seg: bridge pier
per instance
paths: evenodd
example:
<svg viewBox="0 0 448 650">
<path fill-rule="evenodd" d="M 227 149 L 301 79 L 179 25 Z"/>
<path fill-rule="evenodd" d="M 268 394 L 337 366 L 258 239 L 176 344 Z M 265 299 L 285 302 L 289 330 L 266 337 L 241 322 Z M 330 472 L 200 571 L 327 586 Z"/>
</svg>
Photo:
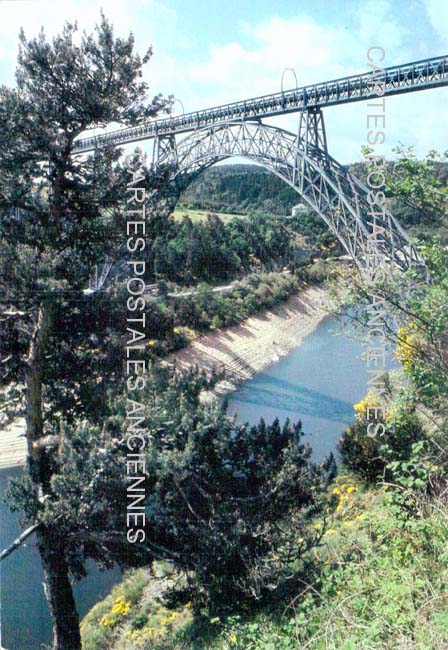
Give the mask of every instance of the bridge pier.
<svg viewBox="0 0 448 650">
<path fill-rule="evenodd" d="M 167 135 L 161 135 L 156 137 L 154 141 L 153 156 L 152 164 L 155 169 L 159 167 L 161 161 L 163 160 L 167 163 L 177 167 L 177 161 L 176 142 L 174 134 L 169 134 Z"/>
<path fill-rule="evenodd" d="M 307 158 L 319 161 L 324 167 L 328 150 L 325 126 L 322 110 L 320 108 L 312 107 L 301 112 L 299 118 L 293 174 L 293 181 L 295 185 L 300 177 L 300 192 L 303 193 L 306 174 L 305 166 Z M 299 173 L 299 163 L 301 168 Z"/>
<path fill-rule="evenodd" d="M 312 107 L 301 112 L 299 118 L 298 143 L 305 155 L 313 157 L 318 151 L 328 153 L 327 139 L 322 108 Z"/>
<path fill-rule="evenodd" d="M 371 255 L 380 256 L 389 264 L 405 270 L 421 261 L 415 248 L 400 225 L 386 209 L 382 221 L 384 228 L 384 238 L 378 239 L 373 238 L 368 188 L 344 167 L 331 157 L 328 150 L 323 114 L 321 108 L 311 107 L 301 113 L 297 133 L 293 134 L 282 129 L 258 121 L 228 122 L 197 129 L 189 136 L 177 142 L 175 134 L 158 136 L 155 141 L 152 165 L 157 187 L 155 194 L 161 202 L 157 217 L 159 226 L 163 229 L 163 220 L 175 204 L 180 193 L 198 174 L 218 161 L 237 156 L 247 158 L 274 173 L 292 187 L 310 207 L 319 214 L 355 262 L 361 271 L 367 269 Z M 103 266 L 95 285 L 100 288 L 113 274 L 107 264 Z"/>
</svg>

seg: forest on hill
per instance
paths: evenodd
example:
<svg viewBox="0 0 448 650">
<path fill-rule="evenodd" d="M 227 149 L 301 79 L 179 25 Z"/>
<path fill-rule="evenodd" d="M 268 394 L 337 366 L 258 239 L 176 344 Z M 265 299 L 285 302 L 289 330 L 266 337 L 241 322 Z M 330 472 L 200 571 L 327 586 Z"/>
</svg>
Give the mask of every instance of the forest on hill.
<svg viewBox="0 0 448 650">
<path fill-rule="evenodd" d="M 185 190 L 180 199 L 181 204 L 194 209 L 202 208 L 213 212 L 227 212 L 237 214 L 245 214 L 256 211 L 280 215 L 290 215 L 292 207 L 300 201 L 297 193 L 278 177 L 259 166 L 250 164 L 215 165 L 205 171 Z"/>
<path fill-rule="evenodd" d="M 204 171 L 181 195 L 179 209 L 186 208 L 233 214 L 247 214 L 260 213 L 290 217 L 293 206 L 302 203 L 298 194 L 276 175 L 261 167 L 253 164 L 224 164 L 212 167 Z M 448 163 L 440 158 L 436 152 L 430 152 L 422 165 L 415 156 L 411 147 L 398 147 L 395 151 L 398 160 L 387 162 L 388 178 L 386 193 L 390 198 L 390 209 L 399 222 L 414 235 L 420 238 L 441 234 L 446 240 L 446 229 L 440 219 L 440 210 L 444 200 L 444 195 L 427 191 L 435 179 L 443 188 L 448 180 Z M 309 236 L 311 230 L 320 234 L 328 233 L 328 229 L 319 217 L 307 205 L 302 204 L 300 219 L 295 220 L 295 230 Z M 365 183 L 368 171 L 365 162 L 358 162 L 345 167 Z M 417 206 L 413 192 L 422 199 L 421 205 Z M 409 179 L 406 184 L 402 183 L 403 176 Z"/>
</svg>

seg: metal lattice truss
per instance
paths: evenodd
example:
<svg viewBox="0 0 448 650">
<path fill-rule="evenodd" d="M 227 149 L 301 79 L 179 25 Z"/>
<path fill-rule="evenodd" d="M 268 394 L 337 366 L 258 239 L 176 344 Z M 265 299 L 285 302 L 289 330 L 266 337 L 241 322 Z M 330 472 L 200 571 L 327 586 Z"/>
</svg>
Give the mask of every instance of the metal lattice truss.
<svg viewBox="0 0 448 650">
<path fill-rule="evenodd" d="M 247 121 L 285 114 L 344 104 L 369 99 L 378 87 L 382 87 L 382 96 L 386 97 L 404 93 L 424 90 L 448 85 L 448 56 L 442 56 L 390 67 L 316 84 L 312 84 L 286 91 L 247 99 L 189 113 L 179 116 L 148 121 L 141 125 L 82 139 L 76 140 L 74 152 L 94 151 L 98 146 L 109 145 L 119 146 L 123 144 L 189 132 L 230 121 Z"/>
<path fill-rule="evenodd" d="M 389 212 L 382 209 L 380 218 L 372 216 L 372 209 L 367 200 L 369 190 L 352 174 L 345 169 L 328 154 L 324 124 L 321 111 L 316 109 L 302 113 L 297 135 L 276 127 L 257 122 L 229 122 L 197 131 L 176 144 L 172 138 L 157 149 L 163 154 L 154 163 L 161 165 L 169 164 L 172 168 L 174 177 L 181 187 L 185 185 L 206 168 L 221 160 L 236 156 L 247 158 L 276 174 L 295 190 L 309 206 L 319 214 L 361 270 L 367 268 L 374 256 L 405 270 L 415 263 L 420 263 L 419 256 L 404 231 Z"/>
<path fill-rule="evenodd" d="M 169 165 L 178 189 L 186 185 L 205 168 L 220 160 L 234 156 L 242 156 L 260 164 L 280 177 L 299 193 L 305 202 L 318 212 L 360 268 L 369 268 L 371 258 L 376 256 L 405 270 L 415 263 L 422 263 L 403 230 L 390 214 L 377 206 L 375 215 L 367 199 L 369 193 L 367 188 L 328 154 L 322 111 L 323 107 L 365 100 L 380 92 L 383 97 L 440 87 L 448 86 L 448 56 L 445 55 L 382 69 L 372 65 L 369 72 L 262 96 L 164 119 L 151 120 L 141 125 L 78 140 L 74 143 L 73 154 L 82 154 L 106 145 L 120 146 L 128 143 L 149 140 L 154 142 L 153 165 Z M 262 118 L 299 112 L 300 121 L 297 135 L 261 123 Z M 107 262 L 91 280 L 92 291 L 102 288 L 113 274 L 114 263 Z M 179 143 L 176 138 L 185 133 L 191 134 Z"/>
</svg>

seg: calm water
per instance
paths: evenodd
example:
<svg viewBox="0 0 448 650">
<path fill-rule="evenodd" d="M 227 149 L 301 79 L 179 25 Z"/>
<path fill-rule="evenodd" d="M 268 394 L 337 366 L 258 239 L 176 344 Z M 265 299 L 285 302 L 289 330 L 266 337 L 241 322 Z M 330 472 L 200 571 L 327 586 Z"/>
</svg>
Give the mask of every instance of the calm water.
<svg viewBox="0 0 448 650">
<path fill-rule="evenodd" d="M 51 626 L 42 584 L 43 578 L 39 556 L 32 536 L 24 546 L 0 564 L 1 578 L 1 612 L 2 646 L 8 650 L 41 650 L 41 643 L 49 643 L 51 639 Z M 89 575 L 76 585 L 76 598 L 80 615 L 83 616 L 97 601 L 106 596 L 113 584 L 119 580 L 120 575 L 119 570 L 100 572 L 91 563 Z M 0 545 L 2 550 L 20 534 L 20 528 L 17 521 L 17 515 L 13 513 L 1 501 L 0 506 Z M 0 495 L 4 494 L 8 476 L 18 476 L 21 470 L 0 470 Z"/>
<path fill-rule="evenodd" d="M 288 417 L 293 423 L 301 419 L 306 440 L 313 446 L 315 460 L 320 459 L 331 451 L 335 451 L 337 441 L 343 431 L 355 419 L 353 406 L 367 393 L 367 375 L 365 362 L 362 358 L 362 344 L 346 334 L 335 335 L 342 329 L 336 318 L 330 317 L 322 322 L 314 332 L 304 339 L 303 344 L 266 370 L 240 386 L 238 390 L 229 396 L 229 414 L 236 412 L 239 421 L 256 424 L 262 416 L 268 423 L 278 416 L 281 423 Z M 391 368 L 394 364 L 390 356 L 386 367 Z"/>
<path fill-rule="evenodd" d="M 319 459 L 335 449 L 337 441 L 345 427 L 353 421 L 353 405 L 366 394 L 367 376 L 365 364 L 361 357 L 362 345 L 346 335 L 333 335 L 340 327 L 335 318 L 329 318 L 304 340 L 303 344 L 267 370 L 241 386 L 230 398 L 229 412 L 237 412 L 239 420 L 254 423 L 262 417 L 271 422 L 277 415 L 281 422 L 288 418 L 294 422 L 301 418 L 306 438 L 313 446 L 315 458 Z M 24 547 L 13 554 L 1 565 L 2 645 L 9 650 L 40 650 L 40 644 L 50 641 L 50 624 L 42 586 L 42 573 L 38 555 L 32 537 Z M 105 596 L 119 577 L 119 571 L 100 573 L 95 569 L 76 586 L 77 602 L 81 616 L 87 612 L 93 604 Z M 0 547 L 5 548 L 20 532 L 16 517 L 0 502 Z M 0 495 L 4 492 L 7 476 L 15 472 L 0 471 Z M 390 358 L 388 368 L 393 366 Z"/>
</svg>

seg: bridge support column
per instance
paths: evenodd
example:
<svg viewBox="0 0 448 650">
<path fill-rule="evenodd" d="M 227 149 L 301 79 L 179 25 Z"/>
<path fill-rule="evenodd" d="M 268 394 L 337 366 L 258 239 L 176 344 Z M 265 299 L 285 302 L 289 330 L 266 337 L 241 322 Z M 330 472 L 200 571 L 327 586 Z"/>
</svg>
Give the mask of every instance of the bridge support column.
<svg viewBox="0 0 448 650">
<path fill-rule="evenodd" d="M 300 113 L 299 124 L 297 133 L 293 183 L 296 184 L 297 178 L 301 177 L 301 191 L 303 191 L 303 184 L 305 176 L 304 170 L 306 156 L 318 162 L 325 167 L 326 165 L 326 157 L 328 153 L 327 141 L 323 114 L 321 108 L 312 108 L 304 110 Z M 299 161 L 301 161 L 301 170 L 298 169 Z M 299 154 L 299 148 L 305 156 Z"/>
<path fill-rule="evenodd" d="M 300 113 L 298 136 L 299 144 L 302 148 L 305 154 L 313 157 L 314 150 L 318 149 L 327 153 L 328 150 L 326 134 L 322 110 L 319 108 L 311 108 Z"/>
<path fill-rule="evenodd" d="M 173 165 L 173 168 L 177 169 L 177 154 L 175 136 L 171 134 L 172 135 L 158 136 L 155 138 L 153 152 L 153 166 L 157 167 L 161 164 L 169 164 Z"/>
</svg>

